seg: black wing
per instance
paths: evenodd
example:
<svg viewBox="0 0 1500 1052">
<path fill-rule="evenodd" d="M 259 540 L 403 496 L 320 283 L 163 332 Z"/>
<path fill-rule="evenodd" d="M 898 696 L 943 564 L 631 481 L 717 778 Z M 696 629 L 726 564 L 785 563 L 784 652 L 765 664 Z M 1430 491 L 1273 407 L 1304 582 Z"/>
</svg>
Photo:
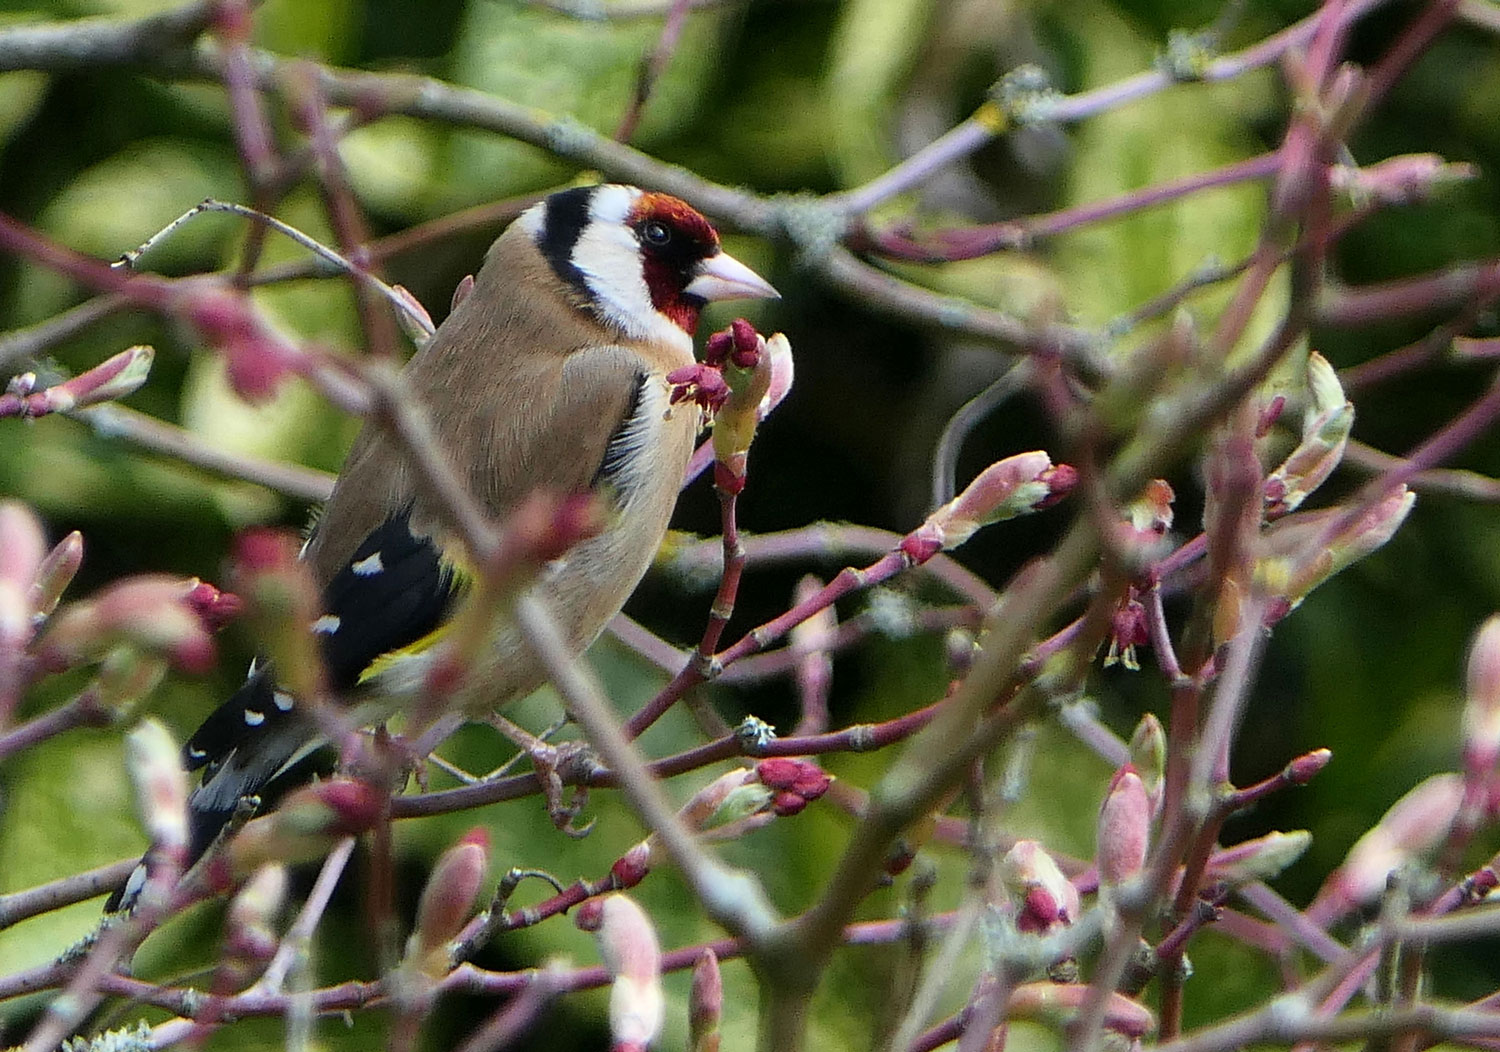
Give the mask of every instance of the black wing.
<svg viewBox="0 0 1500 1052">
<path fill-rule="evenodd" d="M 324 615 L 314 622 L 331 688 L 342 694 L 358 685 L 360 674 L 380 656 L 416 643 L 439 627 L 454 602 L 454 576 L 430 538 L 412 533 L 409 509 L 383 522 L 363 540 L 351 558 L 329 581 L 323 592 Z M 257 661 L 243 685 L 204 721 L 185 746 L 184 761 L 189 770 L 204 768 L 202 784 L 192 795 L 193 858 L 205 850 L 244 796 L 257 795 L 306 757 L 317 744 L 316 727 L 299 709 L 295 697 L 278 686 L 272 667 Z"/>
</svg>

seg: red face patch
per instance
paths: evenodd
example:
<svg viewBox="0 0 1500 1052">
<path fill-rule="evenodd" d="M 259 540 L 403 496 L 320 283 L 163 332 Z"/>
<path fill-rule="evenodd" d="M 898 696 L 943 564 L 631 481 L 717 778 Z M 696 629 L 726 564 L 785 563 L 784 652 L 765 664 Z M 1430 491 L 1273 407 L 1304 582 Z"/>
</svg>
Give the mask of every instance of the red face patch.
<svg viewBox="0 0 1500 1052">
<path fill-rule="evenodd" d="M 704 216 L 682 200 L 663 193 L 644 193 L 632 211 L 629 222 L 642 248 L 643 275 L 654 307 L 691 335 L 695 331 L 702 303 L 684 292 L 694 276 L 696 265 L 718 253 L 720 245 L 717 232 Z"/>
</svg>

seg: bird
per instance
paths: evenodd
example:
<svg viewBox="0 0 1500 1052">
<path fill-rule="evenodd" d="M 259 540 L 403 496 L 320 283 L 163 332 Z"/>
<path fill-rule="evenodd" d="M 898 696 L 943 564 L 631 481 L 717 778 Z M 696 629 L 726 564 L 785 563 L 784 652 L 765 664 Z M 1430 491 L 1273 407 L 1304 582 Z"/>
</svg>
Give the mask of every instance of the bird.
<svg viewBox="0 0 1500 1052">
<path fill-rule="evenodd" d="M 680 198 L 627 185 L 604 184 L 562 189 L 523 212 L 492 244 L 468 292 L 402 369 L 402 385 L 427 411 L 440 446 L 477 505 L 498 522 L 538 487 L 562 494 L 595 493 L 607 507 L 604 530 L 567 551 L 533 586 L 548 603 L 572 652 L 586 650 L 635 589 L 662 541 L 703 419 L 692 402 L 672 403 L 668 374 L 695 362 L 693 339 L 702 307 L 712 301 L 779 297 L 768 281 L 724 251 L 712 222 Z M 367 422 L 354 444 L 300 555 L 321 590 L 322 612 L 311 627 L 320 644 L 329 686 L 338 697 L 370 690 L 397 698 L 419 687 L 461 585 L 437 515 L 389 433 Z M 318 728 L 267 662 L 256 661 L 243 685 L 204 720 L 184 746 L 184 766 L 203 774 L 190 796 L 191 860 L 201 856 L 239 806 L 295 766 L 319 741 Z M 469 681 L 484 685 L 480 704 L 494 708 L 527 695 L 546 679 L 543 669 L 513 628 L 496 632 Z"/>
</svg>

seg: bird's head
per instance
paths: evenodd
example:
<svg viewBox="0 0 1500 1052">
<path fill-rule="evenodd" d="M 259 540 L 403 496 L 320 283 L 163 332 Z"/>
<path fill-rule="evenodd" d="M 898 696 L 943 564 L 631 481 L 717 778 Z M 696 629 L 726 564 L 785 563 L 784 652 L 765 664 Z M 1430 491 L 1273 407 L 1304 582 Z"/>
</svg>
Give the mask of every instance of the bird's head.
<svg viewBox="0 0 1500 1052">
<path fill-rule="evenodd" d="M 693 335 L 704 303 L 717 300 L 778 297 L 776 290 L 756 273 L 722 250 L 718 233 L 702 214 L 677 197 L 622 185 L 608 184 L 566 190 L 552 195 L 523 214 L 517 223 L 532 236 L 541 254 L 580 304 L 592 311 L 599 320 L 633 339 L 679 341 L 682 333 Z"/>
</svg>

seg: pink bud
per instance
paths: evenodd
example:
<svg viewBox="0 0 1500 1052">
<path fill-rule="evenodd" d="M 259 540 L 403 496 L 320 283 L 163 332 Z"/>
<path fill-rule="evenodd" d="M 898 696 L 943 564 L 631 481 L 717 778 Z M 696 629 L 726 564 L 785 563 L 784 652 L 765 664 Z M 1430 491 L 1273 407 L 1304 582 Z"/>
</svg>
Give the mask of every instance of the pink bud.
<svg viewBox="0 0 1500 1052">
<path fill-rule="evenodd" d="M 15 501 L 0 502 L 0 655 L 8 651 L 18 653 L 30 639 L 33 631 L 32 618 L 34 607 L 32 591 L 33 583 L 42 567 L 46 550 L 42 525 L 33 512 L 25 505 Z"/>
<path fill-rule="evenodd" d="M 792 388 L 794 380 L 794 361 L 789 341 L 784 334 L 777 333 L 766 339 L 765 351 L 769 359 L 771 376 L 769 388 L 759 408 L 759 416 L 762 420 L 781 403 Z"/>
<path fill-rule="evenodd" d="M 632 900 L 621 894 L 610 894 L 585 904 L 579 911 L 578 922 L 580 927 L 594 932 L 603 963 L 613 977 L 609 1013 L 612 1049 L 647 1049 L 658 1036 L 663 1022 L 664 1005 L 660 976 L 660 947 L 655 930 L 643 910 Z"/>
<path fill-rule="evenodd" d="M 1246 883 L 1273 879 L 1302 856 L 1311 843 L 1311 834 L 1303 829 L 1289 832 L 1273 832 L 1251 841 L 1243 842 L 1215 853 L 1210 863 L 1209 874 L 1211 879 L 1237 886 Z"/>
<path fill-rule="evenodd" d="M 1466 765 L 1474 775 L 1484 776 L 1493 769 L 1500 752 L 1500 615 L 1493 615 L 1481 626 L 1470 648 L 1467 670 L 1467 687 L 1462 723 Z"/>
<path fill-rule="evenodd" d="M 1017 904 L 1015 916 L 1018 930 L 1028 933 L 1046 933 L 1054 928 L 1072 925 L 1082 913 L 1078 891 L 1038 841 L 1022 839 L 1016 842 L 1002 859 L 1000 873 L 1004 885 Z"/>
<path fill-rule="evenodd" d="M 335 778 L 305 787 L 291 794 L 271 814 L 252 820 L 231 840 L 228 850 L 230 867 L 235 874 L 248 874 L 268 862 L 296 863 L 320 858 L 345 836 L 361 834 L 374 827 L 384 813 L 386 796 L 369 783 L 347 778 Z"/>
<path fill-rule="evenodd" d="M 186 773 L 182 766 L 179 747 L 165 727 L 155 719 L 146 719 L 127 735 L 127 765 L 136 793 L 138 811 L 149 834 L 154 849 L 168 853 L 179 859 L 186 850 L 189 838 L 187 808 L 188 790 Z"/>
<path fill-rule="evenodd" d="M 1153 714 L 1148 712 L 1141 718 L 1128 744 L 1130 761 L 1140 775 L 1148 791 L 1154 800 L 1164 777 L 1167 752 L 1166 734 L 1158 718 Z"/>
<path fill-rule="evenodd" d="M 1289 763 L 1284 770 L 1286 781 L 1292 785 L 1305 785 L 1323 769 L 1332 759 L 1332 752 L 1324 747 L 1299 756 Z"/>
<path fill-rule="evenodd" d="M 1040 1022 L 1059 1027 L 1065 1026 L 1073 1021 L 1090 998 L 1093 989 L 1087 984 L 1071 983 L 1034 982 L 1019 985 L 1012 993 L 1007 1008 L 1007 1018 Z M 1138 1039 L 1152 1032 L 1156 1026 L 1155 1016 L 1148 1008 L 1118 993 L 1111 993 L 1106 1003 L 1102 1026 L 1130 1038 Z"/>
<path fill-rule="evenodd" d="M 1279 419 L 1286 405 L 1286 396 L 1278 394 L 1271 399 L 1260 411 L 1255 434 L 1257 438 L 1262 438 L 1269 434 Z"/>
<path fill-rule="evenodd" d="M 634 846 L 611 865 L 611 878 L 615 887 L 622 890 L 637 886 L 650 871 L 652 853 L 649 839 Z"/>
<path fill-rule="evenodd" d="M 1395 156 L 1365 167 L 1338 165 L 1330 169 L 1332 187 L 1345 192 L 1362 203 L 1368 199 L 1384 204 L 1406 204 L 1426 200 L 1436 188 L 1476 177 L 1476 168 L 1466 163 L 1450 163 L 1437 154 L 1408 154 Z"/>
<path fill-rule="evenodd" d="M 97 366 L 62 383 L 28 397 L 27 414 L 33 416 L 81 408 L 124 397 L 138 389 L 148 377 L 154 358 L 154 349 L 141 344 L 119 353 Z"/>
<path fill-rule="evenodd" d="M 447 947 L 464 928 L 480 893 L 488 861 L 489 839 L 484 829 L 477 827 L 468 832 L 456 845 L 445 852 L 435 864 L 421 895 L 415 926 L 407 947 L 407 957 L 432 978 L 439 978 L 449 970 Z"/>
<path fill-rule="evenodd" d="M 190 583 L 189 591 L 184 600 L 190 609 L 196 613 L 210 631 L 217 631 L 234 619 L 243 609 L 243 601 L 233 593 L 221 591 L 213 585 L 194 578 Z"/>
<path fill-rule="evenodd" d="M 1385 890 L 1387 878 L 1392 871 L 1432 850 L 1443 842 L 1457 817 L 1464 797 L 1464 779 L 1459 774 L 1445 773 L 1429 777 L 1396 802 L 1377 823 L 1354 844 L 1344 862 L 1326 881 L 1309 912 L 1320 921 L 1331 920 L 1357 906 L 1373 901 Z"/>
<path fill-rule="evenodd" d="M 96 658 L 121 643 L 163 653 L 181 670 L 203 672 L 213 666 L 215 651 L 211 636 L 185 600 L 191 585 L 183 580 L 159 575 L 142 575 L 115 583 L 88 600 L 66 606 L 53 617 L 39 646 L 39 655 L 45 668 L 67 668 Z"/>
<path fill-rule="evenodd" d="M 694 1052 L 714 1052 L 719 1046 L 718 1028 L 722 1014 L 723 1000 L 722 978 L 717 957 L 711 948 L 704 950 L 695 963 L 689 1000 L 689 1048 Z"/>
<path fill-rule="evenodd" d="M 951 549 L 963 543 L 983 526 L 1034 512 L 1053 503 L 1076 484 L 1076 471 L 1058 471 L 1044 451 L 1033 451 L 1015 455 L 993 464 L 980 473 L 956 498 L 932 513 L 913 536 L 923 538 L 927 543 L 917 542 L 917 548 L 925 548 L 928 543 L 936 543 L 943 549 Z"/>
<path fill-rule="evenodd" d="M 1101 807 L 1096 842 L 1096 859 L 1101 885 L 1117 885 L 1137 874 L 1143 867 L 1147 855 L 1151 818 L 1151 803 L 1143 782 L 1132 765 L 1127 764 L 1117 771 Z"/>
</svg>

